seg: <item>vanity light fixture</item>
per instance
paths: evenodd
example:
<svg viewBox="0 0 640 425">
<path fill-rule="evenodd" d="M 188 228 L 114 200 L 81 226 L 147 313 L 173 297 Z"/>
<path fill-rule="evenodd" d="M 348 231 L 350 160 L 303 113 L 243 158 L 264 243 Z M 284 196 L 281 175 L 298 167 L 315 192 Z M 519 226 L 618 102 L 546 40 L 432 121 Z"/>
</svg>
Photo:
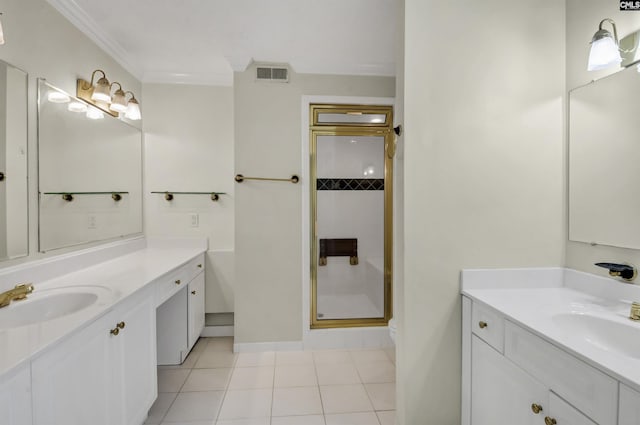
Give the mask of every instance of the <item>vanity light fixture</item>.
<svg viewBox="0 0 640 425">
<path fill-rule="evenodd" d="M 2 22 L 0 19 L 0 45 L 4 45 L 5 43 L 4 35 L 3 30 Z M 0 12 L 0 17 L 4 14 Z"/>
<path fill-rule="evenodd" d="M 67 108 L 70 112 L 82 113 L 87 112 L 88 107 L 85 103 L 76 101 L 72 101 L 74 102 L 70 102 Z"/>
<path fill-rule="evenodd" d="M 598 31 L 594 35 L 591 42 L 591 46 L 588 63 L 588 71 L 592 71 L 604 69 L 620 64 L 622 60 L 620 53 L 619 43 L 616 24 L 612 19 L 606 18 L 600 22 Z M 605 22 L 611 24 L 613 30 L 613 34 L 609 31 L 602 28 Z"/>
<path fill-rule="evenodd" d="M 47 98 L 49 102 L 54 103 L 66 103 L 70 101 L 70 97 L 66 94 L 62 92 L 55 90 L 50 90 L 47 94 Z"/>
<path fill-rule="evenodd" d="M 126 110 L 125 117 L 131 120 L 141 120 L 141 113 L 140 109 L 139 104 L 133 93 L 128 91 L 124 94 L 131 94 L 132 97 L 128 101 Z"/>
<path fill-rule="evenodd" d="M 123 88 L 119 82 L 110 83 L 104 71 L 98 69 L 92 72 L 91 80 L 87 81 L 82 79 L 77 80 L 76 94 L 78 98 L 86 101 L 97 108 L 117 118 L 122 114 L 127 118 L 131 120 L 140 120 L 141 116 L 139 104 L 133 93 L 129 91 L 125 92 Z M 94 81 L 97 73 L 101 74 L 101 76 L 94 85 Z M 130 100 L 127 103 L 126 96 L 127 92 L 131 94 Z M 116 90 L 112 93 L 112 87 L 117 86 Z M 97 114 L 93 112 L 91 114 L 97 118 Z M 89 116 L 89 111 L 86 115 Z"/>
<path fill-rule="evenodd" d="M 86 114 L 86 117 L 90 119 L 103 119 L 104 117 L 104 113 L 99 109 L 95 107 L 88 107 Z"/>
</svg>

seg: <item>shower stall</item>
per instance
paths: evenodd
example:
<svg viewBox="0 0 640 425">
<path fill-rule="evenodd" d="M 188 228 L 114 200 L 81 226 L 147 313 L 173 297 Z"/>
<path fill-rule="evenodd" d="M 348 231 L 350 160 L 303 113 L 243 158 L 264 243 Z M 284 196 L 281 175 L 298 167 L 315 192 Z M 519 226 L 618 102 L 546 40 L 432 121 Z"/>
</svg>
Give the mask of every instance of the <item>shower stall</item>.
<svg viewBox="0 0 640 425">
<path fill-rule="evenodd" d="M 368 326 L 385 326 L 392 315 L 392 195 L 393 161 L 395 136 L 392 129 L 393 111 L 391 106 L 311 104 L 310 109 L 310 207 L 311 299 L 311 328 L 326 328 Z"/>
</svg>

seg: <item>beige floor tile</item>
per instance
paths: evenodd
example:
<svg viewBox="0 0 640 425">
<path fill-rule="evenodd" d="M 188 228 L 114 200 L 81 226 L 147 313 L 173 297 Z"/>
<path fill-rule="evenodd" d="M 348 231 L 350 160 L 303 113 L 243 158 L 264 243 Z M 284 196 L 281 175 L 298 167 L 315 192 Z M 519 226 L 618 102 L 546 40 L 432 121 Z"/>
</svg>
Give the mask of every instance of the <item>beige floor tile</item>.
<svg viewBox="0 0 640 425">
<path fill-rule="evenodd" d="M 314 351 L 313 354 L 314 360 L 316 365 L 320 364 L 324 364 L 347 363 L 352 363 L 353 360 L 348 351 L 334 350 L 323 350 L 319 351 Z"/>
<path fill-rule="evenodd" d="M 254 418 L 246 419 L 224 420 L 216 422 L 216 425 L 270 425 L 270 418 L 266 417 L 264 418 Z"/>
<path fill-rule="evenodd" d="M 323 414 L 322 405 L 318 387 L 300 387 L 296 388 L 275 388 L 273 395 L 273 405 L 272 416 L 289 416 L 304 415 Z"/>
<path fill-rule="evenodd" d="M 321 386 L 320 388 L 324 410 L 324 414 L 342 413 L 359 412 L 374 411 L 373 407 L 362 383 L 355 385 L 343 385 Z"/>
<path fill-rule="evenodd" d="M 376 412 L 380 423 L 382 425 L 395 425 L 396 423 L 396 412 L 397 411 L 394 410 L 390 411 L 380 411 Z"/>
<path fill-rule="evenodd" d="M 207 338 L 208 341 L 207 346 L 207 350 L 212 351 L 222 351 L 233 352 L 233 337 L 216 337 L 214 338 Z"/>
<path fill-rule="evenodd" d="M 350 363 L 339 363 L 329 364 L 331 363 L 323 364 L 316 364 L 316 368 L 319 385 L 331 385 L 354 384 L 361 383 L 360 377 L 354 364 Z"/>
<path fill-rule="evenodd" d="M 306 415 L 304 416 L 275 417 L 272 417 L 271 421 L 271 425 L 325 425 L 324 415 Z"/>
<path fill-rule="evenodd" d="M 224 351 L 209 350 L 207 346 L 200 356 L 196 363 L 194 367 L 197 368 L 226 368 L 233 367 L 236 361 L 237 355 L 233 353 Z"/>
<path fill-rule="evenodd" d="M 356 363 L 361 363 L 366 362 L 366 363 L 387 361 L 389 360 L 388 356 L 384 350 L 378 350 L 354 350 L 350 351 L 350 355 Z"/>
<path fill-rule="evenodd" d="M 247 418 L 256 418 L 271 417 L 272 389 L 254 389 L 252 390 L 228 390 L 221 408 L 218 420 L 238 419 Z"/>
<path fill-rule="evenodd" d="M 240 353 L 237 360 L 236 367 L 242 367 L 265 366 L 271 366 L 275 365 L 275 352 L 257 352 L 255 353 Z"/>
<path fill-rule="evenodd" d="M 212 369 L 193 369 L 183 386 L 181 392 L 209 391 L 220 390 L 226 390 L 233 369 L 229 368 L 216 368 Z"/>
<path fill-rule="evenodd" d="M 350 413 L 336 414 L 326 415 L 326 425 L 379 425 L 379 422 L 375 412 L 361 412 L 357 413 Z"/>
<path fill-rule="evenodd" d="M 148 417 L 144 424 L 151 425 L 160 424 L 165 415 L 166 414 L 177 395 L 177 393 L 158 393 L 158 396 L 154 403 L 149 411 Z"/>
<path fill-rule="evenodd" d="M 396 406 L 395 399 L 396 401 L 395 383 L 384 383 L 380 384 L 365 384 L 366 390 L 370 398 L 375 410 L 395 410 Z"/>
<path fill-rule="evenodd" d="M 228 389 L 247 389 L 272 388 L 274 380 L 274 366 L 261 366 L 259 367 L 234 367 Z"/>
<path fill-rule="evenodd" d="M 313 352 L 309 351 L 285 351 L 283 352 L 276 352 L 276 366 L 285 365 L 313 365 Z"/>
<path fill-rule="evenodd" d="M 388 383 L 395 382 L 396 372 L 394 365 L 389 360 L 381 362 L 356 363 L 356 367 L 363 383 Z"/>
<path fill-rule="evenodd" d="M 218 414 L 221 403 L 224 395 L 224 391 L 213 391 L 209 392 L 198 392 L 182 393 L 178 395 L 172 405 L 164 419 L 165 422 L 190 422 L 211 420 L 212 424 Z"/>
<path fill-rule="evenodd" d="M 316 370 L 313 364 L 308 365 L 298 365 L 276 366 L 275 369 L 275 374 L 274 387 L 294 387 L 317 386 L 318 382 L 316 374 Z"/>
<path fill-rule="evenodd" d="M 189 374 L 192 371 L 189 369 L 158 369 L 158 393 L 176 393 L 180 391 Z"/>
</svg>

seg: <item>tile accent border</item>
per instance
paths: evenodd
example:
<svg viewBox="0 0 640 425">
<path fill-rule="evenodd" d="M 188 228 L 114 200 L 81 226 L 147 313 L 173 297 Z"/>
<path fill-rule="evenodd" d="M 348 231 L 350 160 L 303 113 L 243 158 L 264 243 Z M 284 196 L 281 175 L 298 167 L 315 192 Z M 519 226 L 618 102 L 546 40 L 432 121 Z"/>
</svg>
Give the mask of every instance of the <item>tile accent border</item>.
<svg viewBox="0 0 640 425">
<path fill-rule="evenodd" d="M 316 188 L 318 190 L 384 190 L 384 179 L 367 179 L 333 178 L 318 178 Z"/>
</svg>

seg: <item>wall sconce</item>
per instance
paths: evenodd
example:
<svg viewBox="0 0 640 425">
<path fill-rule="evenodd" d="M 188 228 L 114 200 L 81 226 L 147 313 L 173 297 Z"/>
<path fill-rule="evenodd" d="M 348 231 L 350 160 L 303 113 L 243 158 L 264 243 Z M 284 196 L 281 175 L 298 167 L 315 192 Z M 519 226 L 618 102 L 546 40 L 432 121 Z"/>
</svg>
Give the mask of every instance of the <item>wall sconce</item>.
<svg viewBox="0 0 640 425">
<path fill-rule="evenodd" d="M 619 64 L 622 60 L 620 53 L 616 24 L 612 19 L 606 18 L 600 22 L 598 31 L 594 35 L 591 42 L 591 46 L 588 63 L 588 71 L 601 70 Z M 602 27 L 605 22 L 611 24 L 613 31 L 613 35 Z"/>
<path fill-rule="evenodd" d="M 97 70 L 93 71 L 90 82 L 82 79 L 77 79 L 77 97 L 84 100 L 105 112 L 115 117 L 119 117 L 122 112 L 128 120 L 141 120 L 141 114 L 139 104 L 133 93 L 129 91 L 125 92 L 119 82 L 110 83 L 103 70 Z M 94 80 L 97 72 L 102 75 L 94 85 Z M 125 95 L 131 93 L 131 97 L 128 102 Z M 112 87 L 117 85 L 117 89 L 112 93 Z"/>
<path fill-rule="evenodd" d="M 4 35 L 3 31 L 2 22 L 0 19 L 0 45 L 4 45 L 5 43 Z M 4 14 L 0 12 L 0 17 Z"/>
</svg>

